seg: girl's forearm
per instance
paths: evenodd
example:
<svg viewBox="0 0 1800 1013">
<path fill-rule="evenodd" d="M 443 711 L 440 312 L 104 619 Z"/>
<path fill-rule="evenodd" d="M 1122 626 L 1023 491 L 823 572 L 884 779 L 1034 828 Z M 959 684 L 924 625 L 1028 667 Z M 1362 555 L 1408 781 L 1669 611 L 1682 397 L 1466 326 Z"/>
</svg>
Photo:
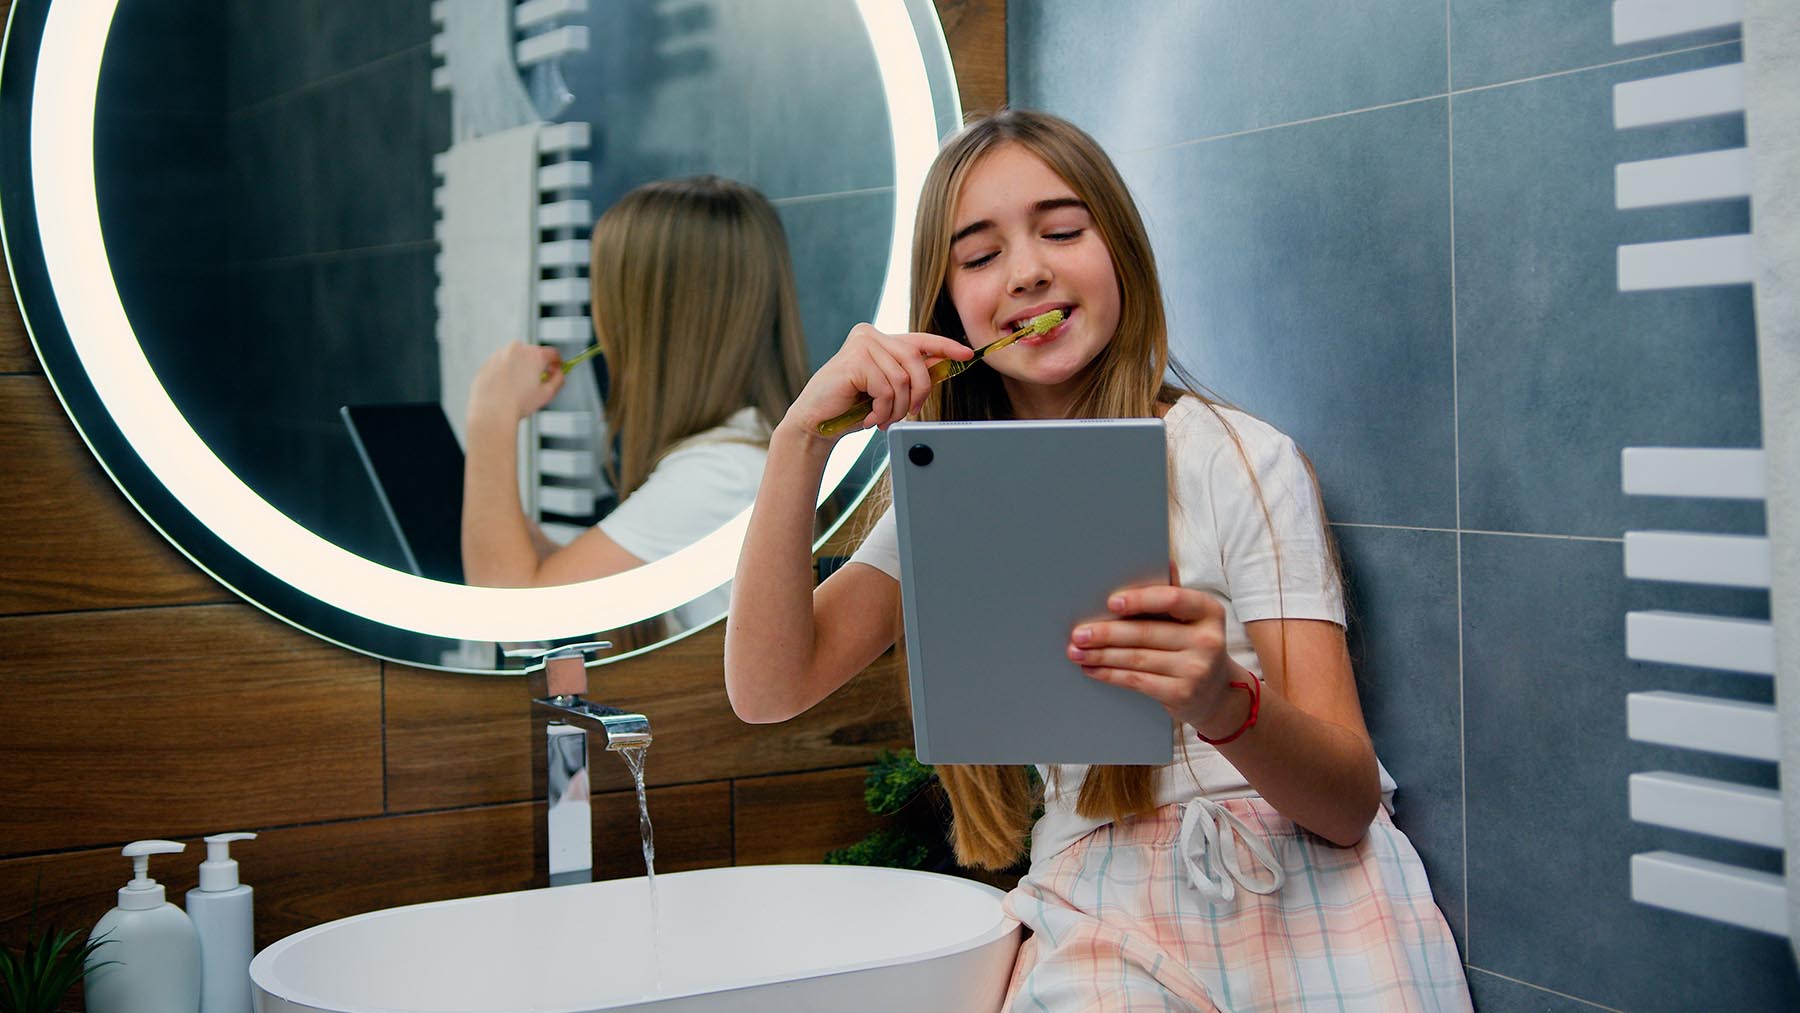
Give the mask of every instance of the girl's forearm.
<svg viewBox="0 0 1800 1013">
<path fill-rule="evenodd" d="M 832 445 L 782 424 L 772 434 L 764 472 L 740 556 L 726 625 L 724 666 L 728 696 L 738 717 L 751 722 L 782 721 L 802 709 L 789 690 L 805 681 L 792 675 L 809 671 L 814 655 L 812 539 L 817 494 Z"/>
<path fill-rule="evenodd" d="M 471 411 L 467 434 L 461 540 L 465 581 L 473 586 L 522 587 L 533 585 L 540 553 L 532 538 L 532 527 L 519 502 L 517 470 L 518 421 L 501 416 L 487 416 Z"/>
<path fill-rule="evenodd" d="M 1264 799 L 1297 824 L 1337 844 L 1350 847 L 1362 838 L 1380 803 L 1379 778 L 1374 751 L 1366 738 L 1349 729 L 1309 713 L 1264 685 L 1256 724 L 1235 741 L 1217 747 Z M 1240 725 L 1248 709 L 1248 695 L 1235 690 L 1219 720 L 1230 727 L 1200 729 L 1213 738 L 1227 736 Z M 1239 678 L 1254 678 L 1246 672 Z"/>
</svg>

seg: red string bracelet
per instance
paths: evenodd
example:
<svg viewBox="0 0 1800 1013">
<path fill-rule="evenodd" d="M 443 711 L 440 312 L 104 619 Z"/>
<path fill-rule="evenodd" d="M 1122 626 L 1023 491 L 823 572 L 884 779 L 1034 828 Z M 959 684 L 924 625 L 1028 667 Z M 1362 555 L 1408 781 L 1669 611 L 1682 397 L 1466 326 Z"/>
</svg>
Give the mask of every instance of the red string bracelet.
<svg viewBox="0 0 1800 1013">
<path fill-rule="evenodd" d="M 1232 681 L 1229 687 L 1245 691 L 1250 697 L 1250 707 L 1244 722 L 1233 732 L 1227 736 L 1215 739 L 1207 737 L 1196 729 L 1196 735 L 1201 741 L 1215 746 L 1229 743 L 1237 739 L 1256 724 L 1260 706 L 1260 680 L 1253 676 L 1248 682 Z"/>
</svg>

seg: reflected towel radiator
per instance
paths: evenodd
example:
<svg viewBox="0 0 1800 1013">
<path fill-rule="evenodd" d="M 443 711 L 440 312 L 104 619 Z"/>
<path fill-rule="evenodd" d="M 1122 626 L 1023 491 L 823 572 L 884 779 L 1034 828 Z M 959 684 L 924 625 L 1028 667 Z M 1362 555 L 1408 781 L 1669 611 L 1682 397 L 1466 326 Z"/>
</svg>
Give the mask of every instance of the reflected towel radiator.
<svg viewBox="0 0 1800 1013">
<path fill-rule="evenodd" d="M 590 128 L 586 122 L 542 123 L 538 135 L 534 217 L 518 225 L 533 235 L 533 304 L 519 330 L 525 340 L 555 346 L 568 359 L 593 341 L 588 304 L 588 236 L 594 216 L 588 193 L 593 177 L 592 164 L 580 156 L 590 147 Z M 551 405 L 530 420 L 521 433 L 520 480 L 522 502 L 550 538 L 564 544 L 583 532 L 612 490 L 602 471 L 609 441 L 600 394 L 590 370 L 577 370 Z M 430 9 L 434 25 L 432 87 L 484 114 L 455 114 L 457 141 L 519 126 L 535 119 L 519 77 L 589 49 L 589 28 L 581 22 L 588 11 L 588 0 L 479 0 L 506 8 L 510 21 L 510 63 L 517 73 L 505 85 L 520 95 L 508 101 L 480 101 L 458 93 L 459 79 L 449 65 L 457 49 L 449 29 L 451 0 L 435 0 Z M 445 191 L 440 187 L 433 197 L 441 213 Z M 444 174 L 441 155 L 433 162 L 440 180 Z M 508 17 L 496 17 L 496 28 L 503 31 Z"/>
<path fill-rule="evenodd" d="M 1751 198 L 1752 234 L 1624 245 L 1616 253 L 1621 292 L 1722 285 L 1754 285 L 1764 448 L 1757 449 L 1627 447 L 1621 456 L 1626 494 L 1760 500 L 1766 505 L 1767 537 L 1690 532 L 1628 531 L 1623 539 L 1626 578 L 1769 590 L 1771 620 L 1762 621 L 1665 611 L 1635 611 L 1626 616 L 1626 652 L 1632 660 L 1713 669 L 1774 681 L 1775 702 L 1800 693 L 1800 408 L 1793 395 L 1800 373 L 1800 188 L 1800 137 L 1791 97 L 1800 93 L 1800 11 L 1787 0 L 1619 0 L 1613 4 L 1614 42 L 1620 45 L 1742 23 L 1745 62 L 1618 84 L 1614 91 L 1615 126 L 1624 131 L 1708 117 L 1745 115 L 1748 146 L 1617 165 L 1616 206 L 1622 211 L 1720 199 Z M 1627 787 L 1633 820 L 1785 851 L 1788 870 L 1800 852 L 1800 706 L 1749 703 L 1671 691 L 1629 693 L 1628 730 L 1634 740 L 1782 765 L 1779 791 L 1662 771 L 1631 774 Z M 1790 890 L 1785 876 L 1658 850 L 1630 857 L 1633 900 L 1800 940 L 1800 892 Z"/>
</svg>

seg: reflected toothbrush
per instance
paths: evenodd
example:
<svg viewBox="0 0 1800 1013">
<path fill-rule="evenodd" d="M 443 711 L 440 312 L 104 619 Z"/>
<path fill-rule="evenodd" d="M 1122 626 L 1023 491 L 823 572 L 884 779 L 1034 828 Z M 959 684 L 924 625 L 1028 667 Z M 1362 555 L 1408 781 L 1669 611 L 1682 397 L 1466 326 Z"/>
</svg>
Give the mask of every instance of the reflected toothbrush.
<svg viewBox="0 0 1800 1013">
<path fill-rule="evenodd" d="M 572 369 L 591 358 L 600 352 L 600 346 L 597 342 L 573 358 L 564 362 L 560 367 L 560 372 L 566 376 Z M 548 382 L 551 376 L 551 370 L 545 370 L 540 375 L 540 382 Z"/>
<path fill-rule="evenodd" d="M 964 360 L 944 359 L 931 366 L 928 372 L 934 386 L 970 368 L 991 352 L 999 350 L 1021 339 L 1042 335 L 1053 329 L 1065 319 L 1065 312 L 1059 309 L 1040 314 L 1015 331 L 976 350 L 972 359 Z M 846 411 L 820 424 L 817 431 L 823 436 L 837 436 L 855 427 L 865 419 L 873 407 L 873 401 L 864 395 Z"/>
</svg>

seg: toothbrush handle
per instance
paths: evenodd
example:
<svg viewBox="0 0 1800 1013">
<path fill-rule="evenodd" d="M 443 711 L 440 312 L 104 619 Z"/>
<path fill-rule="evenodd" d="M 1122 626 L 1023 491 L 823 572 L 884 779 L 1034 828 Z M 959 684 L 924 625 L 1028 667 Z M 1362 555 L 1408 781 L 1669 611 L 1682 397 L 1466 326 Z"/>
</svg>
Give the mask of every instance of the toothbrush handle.
<svg viewBox="0 0 1800 1013">
<path fill-rule="evenodd" d="M 819 425 L 818 432 L 824 436 L 835 437 L 853 429 L 867 417 L 873 406 L 873 401 L 863 394 L 850 408 Z M 929 367 L 928 372 L 933 385 L 954 376 L 967 369 L 975 360 L 962 361 L 943 359 Z"/>
</svg>

